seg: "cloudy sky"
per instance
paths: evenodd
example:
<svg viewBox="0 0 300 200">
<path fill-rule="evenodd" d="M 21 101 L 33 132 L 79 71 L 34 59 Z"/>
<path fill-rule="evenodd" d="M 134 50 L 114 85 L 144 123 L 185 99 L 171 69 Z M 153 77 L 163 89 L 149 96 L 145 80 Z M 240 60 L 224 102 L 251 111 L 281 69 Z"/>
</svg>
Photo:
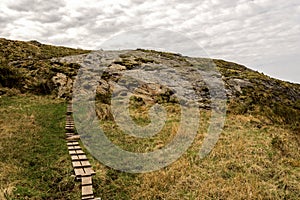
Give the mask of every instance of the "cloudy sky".
<svg viewBox="0 0 300 200">
<path fill-rule="evenodd" d="M 212 58 L 219 58 L 239 63 L 251 68 L 281 79 L 300 83 L 300 0 L 294 0 L 167 0 L 67 0 L 53 0 L 49 1 L 33 0 L 0 0 L 0 24 L 1 28 L 0 37 L 21 40 L 37 40 L 44 43 L 87 49 L 111 49 L 134 48 L 138 47 L 145 48 L 153 48 L 178 52 L 185 55 L 198 56 L 208 56 Z"/>
</svg>

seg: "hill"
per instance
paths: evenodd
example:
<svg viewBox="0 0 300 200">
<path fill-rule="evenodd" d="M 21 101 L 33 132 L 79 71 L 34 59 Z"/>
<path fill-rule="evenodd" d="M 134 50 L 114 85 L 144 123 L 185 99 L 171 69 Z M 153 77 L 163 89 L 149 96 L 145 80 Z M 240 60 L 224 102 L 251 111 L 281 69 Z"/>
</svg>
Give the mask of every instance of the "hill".
<svg viewBox="0 0 300 200">
<path fill-rule="evenodd" d="M 211 113 L 211 96 L 208 86 L 210 80 L 201 79 L 192 68 L 196 66 L 204 73 L 211 73 L 207 67 L 211 60 L 203 58 L 192 58 L 176 54 L 150 50 L 139 49 L 107 52 L 101 51 L 101 60 L 106 67 L 96 91 L 96 113 L 101 120 L 100 124 L 109 139 L 126 150 L 136 152 L 150 152 L 161 148 L 169 142 L 177 131 L 180 124 L 180 113 L 175 92 L 160 84 L 142 84 L 130 99 L 129 109 L 134 122 L 142 126 L 152 123 L 148 116 L 149 109 L 156 103 L 162 104 L 167 111 L 167 121 L 161 132 L 156 137 L 139 139 L 125 135 L 117 125 L 112 115 L 111 100 L 115 88 L 115 84 L 122 80 L 122 75 L 129 73 L 137 73 L 141 67 L 150 74 L 159 67 L 164 67 L 168 70 L 174 69 L 187 76 L 196 94 L 199 105 L 202 125 L 192 145 L 184 155 L 171 165 L 159 171 L 143 174 L 129 174 L 112 169 L 101 164 L 96 160 L 92 161 L 97 173 L 94 183 L 95 193 L 105 199 L 264 199 L 298 199 L 300 193 L 299 182 L 300 156 L 299 152 L 300 144 L 300 85 L 282 81 L 269 77 L 238 64 L 221 60 L 212 60 L 220 74 L 212 74 L 223 80 L 227 99 L 227 113 L 225 125 L 218 142 L 212 152 L 204 159 L 200 160 L 197 155 L 208 126 Z M 4 169 L 10 169 L 9 173 L 1 172 L 0 188 L 6 198 L 24 198 L 73 199 L 69 194 L 64 196 L 64 192 L 78 192 L 78 188 L 71 186 L 69 177 L 72 173 L 69 168 L 67 151 L 64 152 L 62 129 L 64 108 L 65 104 L 61 99 L 70 99 L 72 95 L 74 79 L 83 65 L 89 65 L 87 57 L 90 51 L 45 45 L 35 41 L 25 42 L 0 39 L 0 81 L 1 128 L 0 136 L 2 149 L 0 166 Z M 173 78 L 173 84 L 187 88 L 184 81 Z M 170 79 L 167 73 L 162 73 L 158 76 L 164 80 Z M 16 178 L 20 171 L 25 172 L 28 176 Z M 43 179 L 43 188 L 33 184 Z M 60 157 L 53 151 L 48 151 L 54 146 Z M 53 132 L 57 141 L 50 139 Z M 47 172 L 45 178 L 39 170 Z M 50 177 L 60 177 L 53 182 Z M 51 161 L 54 169 L 46 163 Z M 29 157 L 23 149 L 28 149 Z M 35 142 L 27 138 L 36 138 Z M 41 144 L 48 146 L 42 149 Z M 40 161 L 35 160 L 37 154 Z M 88 77 L 87 82 L 94 77 Z"/>
<path fill-rule="evenodd" d="M 71 94 L 72 81 L 75 77 L 80 66 L 80 63 L 84 61 L 85 56 L 75 56 L 73 55 L 86 54 L 90 51 L 43 45 L 36 41 L 24 42 L 1 39 L 0 64 L 0 84 L 3 95 L 9 89 L 14 88 L 16 92 L 25 93 L 27 92 L 35 94 L 50 94 L 58 96 L 60 98 L 68 98 Z M 213 60 L 222 76 L 226 89 L 226 94 L 230 101 L 229 108 L 229 112 L 233 112 L 237 114 L 246 114 L 244 113 L 265 115 L 272 122 L 276 123 L 280 122 L 292 125 L 296 128 L 299 127 L 300 91 L 300 85 L 286 82 L 272 78 L 247 68 L 241 65 L 221 60 Z M 189 58 L 176 54 L 152 51 L 139 49 L 135 51 L 120 53 L 122 58 L 117 61 L 112 61 L 111 64 L 116 64 L 129 70 L 134 67 L 142 64 L 163 63 L 170 67 L 179 67 L 183 68 L 191 65 Z M 198 86 L 197 90 L 203 95 L 208 99 L 209 93 L 203 82 L 202 86 Z M 192 62 L 200 63 L 205 62 L 205 59 L 198 59 Z M 72 57 L 64 59 L 57 59 L 58 57 L 72 56 Z"/>
</svg>

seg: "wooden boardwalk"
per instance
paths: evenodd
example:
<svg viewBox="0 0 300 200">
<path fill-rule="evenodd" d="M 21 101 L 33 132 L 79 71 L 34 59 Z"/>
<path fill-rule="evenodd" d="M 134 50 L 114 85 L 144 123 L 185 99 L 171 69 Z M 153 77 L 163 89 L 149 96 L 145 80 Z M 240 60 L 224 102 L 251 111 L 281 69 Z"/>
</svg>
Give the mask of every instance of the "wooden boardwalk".
<svg viewBox="0 0 300 200">
<path fill-rule="evenodd" d="M 85 153 L 82 149 L 79 142 L 80 140 L 80 136 L 76 133 L 75 129 L 74 120 L 72 116 L 73 112 L 71 103 L 69 103 L 67 107 L 66 126 L 65 125 L 66 134 L 66 138 L 68 149 L 71 159 L 75 174 L 76 180 L 81 181 L 81 190 L 82 200 L 99 200 L 102 198 L 94 198 L 92 182 L 92 176 L 96 174 L 95 173 Z"/>
</svg>

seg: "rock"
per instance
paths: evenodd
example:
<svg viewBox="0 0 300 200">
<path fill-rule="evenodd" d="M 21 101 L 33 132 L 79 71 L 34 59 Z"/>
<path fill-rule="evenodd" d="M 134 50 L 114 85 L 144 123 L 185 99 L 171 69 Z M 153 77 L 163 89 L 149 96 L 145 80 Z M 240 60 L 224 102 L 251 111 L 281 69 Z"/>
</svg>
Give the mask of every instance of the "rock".
<svg viewBox="0 0 300 200">
<path fill-rule="evenodd" d="M 119 71 L 126 70 L 126 67 L 122 65 L 117 64 L 113 64 L 109 66 L 109 69 L 113 71 Z"/>
<path fill-rule="evenodd" d="M 70 97 L 72 92 L 73 80 L 65 75 L 66 74 L 61 73 L 57 73 L 56 75 L 52 77 L 52 80 L 56 87 L 58 92 L 57 93 L 57 97 L 60 98 L 65 98 Z"/>
<path fill-rule="evenodd" d="M 242 88 L 247 87 L 252 87 L 253 85 L 252 83 L 247 80 L 237 79 L 229 79 L 228 78 L 227 83 L 229 86 L 229 87 L 233 88 L 235 92 L 237 92 L 241 94 L 243 93 L 242 90 Z"/>
</svg>

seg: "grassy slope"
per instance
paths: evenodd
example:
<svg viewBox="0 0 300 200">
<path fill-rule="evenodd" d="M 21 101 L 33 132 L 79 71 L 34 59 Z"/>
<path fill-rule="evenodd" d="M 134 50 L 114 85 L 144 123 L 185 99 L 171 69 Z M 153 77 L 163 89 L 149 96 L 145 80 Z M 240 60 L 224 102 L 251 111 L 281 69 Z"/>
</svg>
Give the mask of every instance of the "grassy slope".
<svg viewBox="0 0 300 200">
<path fill-rule="evenodd" d="M 201 110 L 201 127 L 198 135 L 192 146 L 181 158 L 171 165 L 161 170 L 155 172 L 143 174 L 129 174 L 120 172 L 106 167 L 94 161 L 98 173 L 94 179 L 94 186 L 96 194 L 104 199 L 285 199 L 300 199 L 300 192 L 299 179 L 300 161 L 299 142 L 296 135 L 290 130 L 281 125 L 264 125 L 260 124 L 260 120 L 250 115 L 244 115 L 228 114 L 226 124 L 224 129 L 217 144 L 210 155 L 203 160 L 199 160 L 198 155 L 203 137 L 206 131 L 209 114 L 209 111 Z M 120 133 L 113 122 L 108 121 L 101 124 L 107 136 L 116 144 L 127 150 L 141 152 L 141 149 L 148 149 L 152 150 L 161 146 L 166 143 L 166 132 L 172 137 L 176 132 L 176 128 L 169 128 L 177 124 L 175 115 L 171 115 L 163 132 L 152 140 L 135 140 Z M 143 116 L 145 123 L 147 120 L 146 115 L 137 114 L 135 118 L 142 122 Z M 140 109 L 135 113 L 141 113 L 146 109 Z M 178 113 L 175 109 L 173 114 Z"/>
<path fill-rule="evenodd" d="M 106 167 L 95 160 L 91 160 L 97 173 L 93 180 L 96 195 L 107 199 L 253 199 L 300 199 L 300 166 L 299 135 L 297 131 L 299 127 L 299 115 L 295 115 L 293 110 L 286 112 L 292 101 L 288 100 L 289 94 L 282 91 L 277 91 L 281 94 L 274 94 L 262 87 L 251 91 L 245 91 L 245 94 L 252 94 L 249 99 L 242 96 L 232 102 L 224 130 L 216 146 L 211 154 L 203 160 L 199 161 L 197 156 L 205 130 L 205 116 L 202 122 L 202 127 L 193 145 L 184 156 L 170 166 L 160 171 L 144 174 L 130 174 L 122 173 Z M 64 139 L 63 126 L 65 119 L 65 103 L 47 97 L 28 96 L 4 97 L 0 98 L 0 157 L 0 199 L 5 196 L 9 199 L 79 199 L 79 186 L 74 183 L 72 176 L 72 169 Z M 11 41 L 0 39 L 1 46 L 0 57 L 0 69 L 4 79 L 11 75 L 14 84 L 20 79 L 14 68 L 18 66 L 24 70 L 40 72 L 47 74 L 51 63 L 47 59 L 53 57 L 84 53 L 88 51 L 41 45 L 35 42 L 28 43 Z M 158 136 L 155 144 L 148 141 L 136 141 L 138 145 L 132 145 L 132 138 L 127 138 L 115 129 L 114 124 L 109 121 L 102 124 L 108 136 L 119 145 L 125 137 L 123 147 L 129 150 L 141 151 L 144 147 L 157 148 L 166 142 L 166 135 Z M 216 61 L 223 75 L 230 77 L 243 78 L 260 81 L 268 78 L 251 71 L 246 71 L 234 64 L 221 61 Z M 287 102 L 278 102 L 283 108 L 268 111 L 264 105 L 277 106 L 276 102 L 268 101 L 278 95 Z M 291 84 L 269 79 L 276 84 L 289 88 Z M 146 115 L 136 116 L 138 122 L 147 122 Z M 56 69 L 64 71 L 66 66 L 53 65 Z M 175 129 L 169 128 L 169 135 L 174 134 Z M 19 60 L 11 66 L 7 63 Z M 295 109 L 299 110 L 299 105 L 295 103 Z M 203 116 L 210 115 L 203 110 Z M 290 125 L 297 127 L 290 130 Z M 275 115 L 279 119 L 272 119 Z"/>
<path fill-rule="evenodd" d="M 79 187 L 76 185 L 71 177 L 72 171 L 71 164 L 64 137 L 65 109 L 66 105 L 63 101 L 53 100 L 49 97 L 25 96 L 20 96 L 16 97 L 4 97 L 0 98 L 0 134 L 1 138 L 0 143 L 0 199 L 4 199 L 4 196 L 9 199 L 75 199 L 79 197 Z"/>
<path fill-rule="evenodd" d="M 209 115 L 206 111 L 202 111 L 201 129 L 192 147 L 176 162 L 162 170 L 145 174 L 127 174 L 106 167 L 95 160 L 91 161 L 98 174 L 93 178 L 95 195 L 107 199 L 246 199 L 299 199 L 299 168 L 299 144 L 291 131 L 279 125 L 267 125 L 260 127 L 257 119 L 250 115 L 228 115 L 224 131 L 212 153 L 203 160 L 199 160 L 197 156 L 206 127 L 205 123 Z M 78 186 L 71 177 L 72 169 L 64 139 L 65 103 L 57 100 L 52 100 L 48 97 L 25 96 L 5 97 L 0 98 L 1 120 L 1 138 L 0 142 L 1 154 L 0 194 L 10 199 L 79 199 L 80 191 Z M 150 143 L 138 143 L 132 146 L 132 141 L 124 144 L 124 137 L 114 136 L 112 131 L 116 131 L 111 122 L 106 122 L 105 129 L 114 140 L 123 140 L 123 147 L 139 149 Z M 139 114 L 136 118 L 140 122 L 147 121 L 146 116 Z M 170 129 L 169 134 L 174 134 L 175 129 Z"/>
</svg>

